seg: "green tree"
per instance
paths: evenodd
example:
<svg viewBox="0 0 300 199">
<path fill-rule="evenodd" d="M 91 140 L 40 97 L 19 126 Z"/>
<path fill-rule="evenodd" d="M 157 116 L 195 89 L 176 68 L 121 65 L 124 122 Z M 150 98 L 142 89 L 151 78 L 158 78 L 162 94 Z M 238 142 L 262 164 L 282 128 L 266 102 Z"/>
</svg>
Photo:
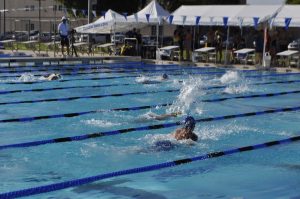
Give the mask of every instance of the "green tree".
<svg viewBox="0 0 300 199">
<path fill-rule="evenodd" d="M 221 0 L 223 1 L 217 0 L 158 0 L 167 10 L 172 11 L 173 11 L 178 8 L 182 5 L 229 5 L 240 4 L 240 0 Z"/>
<path fill-rule="evenodd" d="M 125 12 L 129 13 L 130 14 L 137 11 L 139 4 L 139 0 L 98 0 L 98 2 L 95 7 L 91 8 L 94 10 L 101 11 L 106 11 L 109 9 L 115 10 L 116 11 L 120 13 Z M 62 3 L 68 8 L 83 9 L 87 9 L 88 7 L 88 1 L 86 0 L 57 0 L 57 1 Z"/>
<path fill-rule="evenodd" d="M 285 3 L 290 4 L 300 4 L 300 0 L 287 0 L 287 2 Z"/>
<path fill-rule="evenodd" d="M 121 13 L 123 12 L 127 12 L 129 14 L 136 12 L 139 8 L 141 8 L 145 6 L 147 1 L 145 0 L 98 0 L 97 6 L 93 8 L 93 10 L 102 11 L 107 11 L 105 10 L 111 9 Z M 221 0 L 223 1 L 217 0 L 158 0 L 158 1 L 163 7 L 169 11 L 173 11 L 182 5 L 197 5 L 228 4 L 239 4 L 241 0 Z M 88 5 L 87 0 L 56 0 L 62 3 L 68 8 L 83 9 L 87 9 Z M 296 1 L 298 0 L 293 0 Z"/>
</svg>

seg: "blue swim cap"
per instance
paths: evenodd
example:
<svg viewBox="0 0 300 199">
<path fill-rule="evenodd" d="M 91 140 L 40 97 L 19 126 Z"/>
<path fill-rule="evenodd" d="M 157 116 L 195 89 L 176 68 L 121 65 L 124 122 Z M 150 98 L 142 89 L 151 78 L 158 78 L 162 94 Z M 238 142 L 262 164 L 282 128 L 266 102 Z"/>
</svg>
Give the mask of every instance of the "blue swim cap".
<svg viewBox="0 0 300 199">
<path fill-rule="evenodd" d="M 185 118 L 184 125 L 185 128 L 193 128 L 191 129 L 195 128 L 196 121 L 195 120 L 192 116 L 189 116 Z"/>
<path fill-rule="evenodd" d="M 168 75 L 164 73 L 162 77 L 164 78 L 162 79 L 167 79 L 168 77 Z"/>
</svg>

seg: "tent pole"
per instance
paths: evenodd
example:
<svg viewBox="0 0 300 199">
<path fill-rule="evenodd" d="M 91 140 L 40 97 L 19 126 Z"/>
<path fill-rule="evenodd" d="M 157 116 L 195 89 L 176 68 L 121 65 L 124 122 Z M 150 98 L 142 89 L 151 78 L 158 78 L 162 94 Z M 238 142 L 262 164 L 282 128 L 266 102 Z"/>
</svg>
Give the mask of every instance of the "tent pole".
<svg viewBox="0 0 300 199">
<path fill-rule="evenodd" d="M 195 26 L 191 27 L 193 28 L 193 44 L 192 49 L 194 52 L 195 46 L 195 39 L 196 31 L 196 27 Z"/>
<path fill-rule="evenodd" d="M 228 60 L 227 59 L 228 55 L 227 57 L 228 51 L 229 37 L 230 32 L 230 28 L 228 25 L 227 29 L 227 33 L 226 46 L 225 55 L 224 64 L 228 64 L 228 61 L 227 63 Z"/>
<path fill-rule="evenodd" d="M 113 40 L 114 48 L 114 52 L 116 56 L 116 48 L 117 50 L 116 45 L 116 21 L 114 20 L 113 32 L 114 36 L 114 42 Z"/>
<path fill-rule="evenodd" d="M 157 36 L 156 40 L 157 38 L 156 43 L 156 52 L 158 49 L 158 44 L 159 38 L 158 40 L 159 32 L 159 22 L 155 25 L 157 25 L 156 30 L 156 38 Z"/>
<path fill-rule="evenodd" d="M 262 62 L 264 66 L 265 60 L 266 47 L 267 39 L 267 25 L 264 25 L 264 40 L 263 45 L 264 43 L 263 48 L 263 59 Z"/>
</svg>

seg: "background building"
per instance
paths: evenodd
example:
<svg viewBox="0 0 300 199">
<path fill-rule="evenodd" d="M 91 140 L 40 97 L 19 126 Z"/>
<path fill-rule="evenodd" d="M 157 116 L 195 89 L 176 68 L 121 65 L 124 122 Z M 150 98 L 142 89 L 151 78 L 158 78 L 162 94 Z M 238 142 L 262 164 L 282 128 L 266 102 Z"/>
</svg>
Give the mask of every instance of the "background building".
<svg viewBox="0 0 300 199">
<path fill-rule="evenodd" d="M 65 15 L 65 9 L 63 5 L 58 2 L 54 0 L 0 0 L 0 10 L 6 10 L 6 12 L 1 12 L 0 17 L 0 34 L 3 34 L 4 32 L 21 31 L 28 31 L 39 30 L 41 27 L 41 32 L 47 32 L 54 33 L 55 29 L 60 21 L 61 21 L 61 17 Z M 73 27 L 81 25 L 86 23 L 87 19 L 79 19 L 75 20 L 70 15 L 70 22 Z M 42 7 L 39 10 L 39 4 Z"/>
</svg>

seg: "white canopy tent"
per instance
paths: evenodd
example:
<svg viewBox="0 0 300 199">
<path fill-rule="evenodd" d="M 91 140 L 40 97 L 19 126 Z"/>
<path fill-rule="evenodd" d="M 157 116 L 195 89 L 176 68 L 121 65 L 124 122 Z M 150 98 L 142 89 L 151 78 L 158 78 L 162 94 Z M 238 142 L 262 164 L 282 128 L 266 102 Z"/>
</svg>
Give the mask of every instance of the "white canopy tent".
<svg viewBox="0 0 300 199">
<path fill-rule="evenodd" d="M 108 34 L 113 32 L 115 26 L 116 27 L 118 28 L 118 31 L 125 31 L 130 29 L 132 24 L 130 25 L 129 23 L 124 16 L 112 10 L 108 10 L 105 14 L 106 15 L 99 18 L 99 19 L 92 23 L 77 27 L 74 29 L 79 33 L 91 33 Z"/>
<path fill-rule="evenodd" d="M 129 22 L 143 23 L 158 24 L 162 23 L 163 19 L 169 16 L 171 14 L 163 8 L 156 0 L 153 0 L 144 8 L 137 13 L 129 16 L 127 18 Z"/>
<path fill-rule="evenodd" d="M 165 10 L 158 4 L 156 0 L 151 1 L 146 7 L 137 13 L 129 16 L 125 16 L 118 13 L 112 10 L 108 10 L 105 15 L 101 17 L 97 20 L 95 22 L 78 27 L 75 28 L 78 33 L 101 33 L 105 34 L 109 33 L 114 29 L 119 32 L 127 31 L 133 28 L 140 28 L 149 24 L 160 24 L 165 17 L 169 16 L 169 12 Z"/>
<path fill-rule="evenodd" d="M 289 28 L 290 27 L 300 27 L 300 5 L 284 5 L 283 7 L 274 20 L 272 25 L 275 26 L 282 27 L 286 27 L 287 24 Z"/>
<path fill-rule="evenodd" d="M 282 9 L 282 5 L 219 5 L 214 6 L 182 6 L 172 13 L 172 14 L 168 19 L 170 23 L 178 25 L 194 25 L 217 26 L 227 26 L 225 27 L 234 26 L 241 26 L 239 27 L 248 26 L 256 26 L 260 23 L 265 22 L 270 22 L 278 13 Z M 227 30 L 227 41 L 229 36 L 229 27 Z M 226 46 L 226 52 L 227 50 L 227 44 Z"/>
</svg>

